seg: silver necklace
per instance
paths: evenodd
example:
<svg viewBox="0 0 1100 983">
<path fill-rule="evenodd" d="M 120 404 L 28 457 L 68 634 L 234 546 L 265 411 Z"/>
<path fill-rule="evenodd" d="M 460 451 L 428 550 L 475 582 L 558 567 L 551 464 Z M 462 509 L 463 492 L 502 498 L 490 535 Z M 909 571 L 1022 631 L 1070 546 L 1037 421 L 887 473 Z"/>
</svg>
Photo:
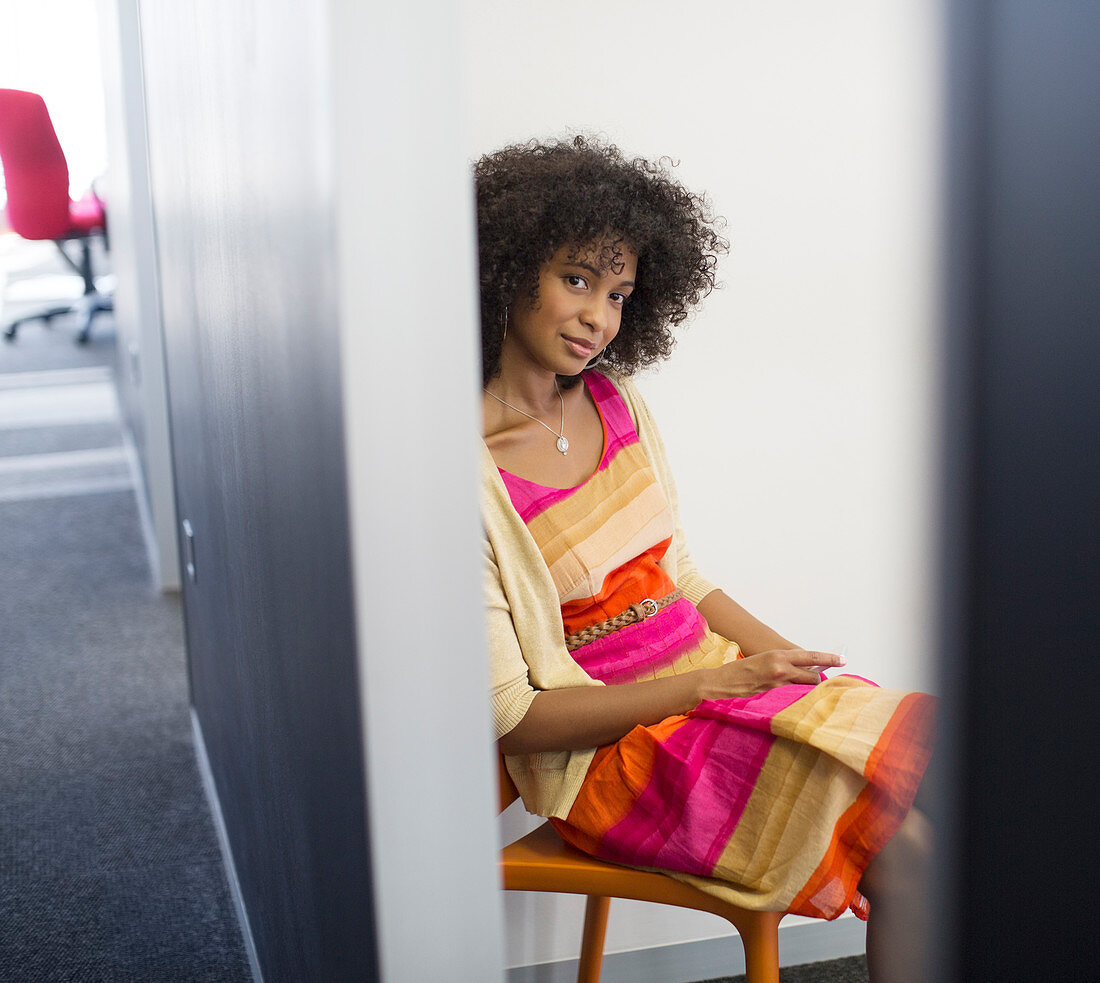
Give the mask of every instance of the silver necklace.
<svg viewBox="0 0 1100 983">
<path fill-rule="evenodd" d="M 555 430 L 537 418 L 501 398 L 483 387 L 483 391 L 499 402 L 539 424 L 557 437 L 556 446 L 563 456 L 567 454 L 569 447 L 569 442 L 564 433 L 564 400 L 555 378 L 555 388 L 561 403 L 561 417 L 560 432 Z"/>
</svg>

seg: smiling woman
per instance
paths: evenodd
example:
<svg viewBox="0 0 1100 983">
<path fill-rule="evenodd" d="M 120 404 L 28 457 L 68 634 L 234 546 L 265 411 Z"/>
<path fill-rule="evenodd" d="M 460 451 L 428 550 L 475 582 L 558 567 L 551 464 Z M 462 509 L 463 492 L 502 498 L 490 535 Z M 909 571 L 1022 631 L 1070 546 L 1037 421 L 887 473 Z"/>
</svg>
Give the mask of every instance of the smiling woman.
<svg viewBox="0 0 1100 983">
<path fill-rule="evenodd" d="M 920 690 L 935 685 L 935 533 L 938 256 L 937 250 L 941 5 L 923 0 L 800 6 L 795 18 L 788 6 L 695 0 L 674 7 L 652 0 L 623 4 L 560 3 L 537 5 L 471 0 L 463 5 L 463 149 L 470 160 L 537 135 L 599 134 L 632 156 L 674 155 L 678 177 L 691 192 L 705 189 L 732 247 L 715 272 L 723 284 L 677 333 L 675 357 L 635 377 L 661 427 L 680 493 L 680 512 L 697 566 L 761 618 L 811 648 L 846 649 L 850 667 L 888 686 Z M 733 974 L 724 926 L 710 916 L 651 906 L 630 906 L 629 917 L 613 914 L 608 930 L 606 970 L 637 980 L 705 979 Z M 517 893 L 505 895 L 507 963 L 535 976 L 537 964 L 575 959 L 577 939 L 560 928 L 580 921 L 566 900 Z M 851 917 L 829 924 L 787 918 L 781 930 L 783 959 L 797 963 L 863 951 L 863 926 Z M 501 818 L 505 837 L 516 838 L 531 827 L 515 808 Z M 635 315 L 651 282 L 642 270 L 623 317 Z M 673 954 L 690 962 L 679 977 L 661 968 Z M 532 423 L 552 456 L 556 437 Z M 544 421 L 557 429 L 562 408 L 552 406 Z M 486 329 L 499 339 L 500 319 Z"/>
<path fill-rule="evenodd" d="M 713 289 L 717 257 L 729 248 L 705 198 L 693 194 L 672 179 L 662 165 L 642 159 L 627 160 L 614 146 L 602 146 L 578 137 L 571 141 L 515 145 L 483 157 L 476 166 L 484 385 L 499 374 L 506 329 L 516 317 L 536 306 L 551 260 L 561 266 L 571 260 L 588 288 L 595 287 L 585 277 L 619 277 L 617 293 L 632 287 L 629 304 L 622 307 L 622 325 L 629 328 L 604 351 L 604 365 L 631 372 L 667 357 L 674 343 L 671 329 L 683 323 L 697 303 Z M 622 266 L 634 255 L 629 276 Z M 590 340 L 583 331 L 577 340 Z"/>
<path fill-rule="evenodd" d="M 712 289 L 717 255 L 728 248 L 704 199 L 687 191 L 660 166 L 641 159 L 627 161 L 617 149 L 577 137 L 570 142 L 515 145 L 482 158 L 476 166 L 481 281 L 485 440 L 500 466 L 553 487 L 571 487 L 593 473 L 601 459 L 605 434 L 599 413 L 579 382 L 585 366 L 598 365 L 630 372 L 668 356 L 673 344 L 672 327 L 686 319 L 691 308 Z M 561 456 L 542 454 L 548 430 Z"/>
<path fill-rule="evenodd" d="M 667 871 L 742 907 L 834 919 L 848 909 L 870 922 L 869 965 L 875 983 L 921 980 L 920 920 L 930 845 L 928 823 L 914 804 L 931 751 L 932 699 L 924 694 L 882 689 L 855 675 L 824 679 L 823 671 L 845 665 L 842 656 L 800 648 L 754 617 L 695 570 L 680 525 L 674 486 L 656 425 L 628 374 L 670 348 L 670 324 L 710 289 L 720 239 L 699 203 L 661 167 L 578 138 L 570 143 L 527 144 L 481 159 L 477 172 L 484 362 L 482 508 L 492 703 L 499 746 L 528 811 L 550 818 L 564 840 L 603 859 Z M 598 353 L 618 368 L 594 369 L 589 360 Z"/>
<path fill-rule="evenodd" d="M 509 313 L 512 335 L 502 346 L 502 375 L 507 360 L 510 375 L 520 368 L 521 360 L 570 379 L 595 356 L 604 352 L 618 334 L 625 304 L 634 287 L 638 256 L 629 244 L 606 240 L 600 244 L 587 247 L 562 246 L 540 270 L 533 296 L 525 294 L 517 298 Z"/>
<path fill-rule="evenodd" d="M 574 484 L 591 474 L 599 463 L 604 442 L 603 425 L 593 405 L 575 385 L 591 360 L 599 360 L 619 333 L 623 309 L 633 289 L 638 257 L 630 246 L 608 240 L 596 247 L 561 247 L 539 272 L 534 298 L 523 293 L 505 316 L 510 329 L 503 338 L 499 373 L 484 390 L 494 402 L 485 407 L 485 437 L 499 465 L 516 473 L 536 475 L 547 484 Z M 556 436 L 555 446 L 564 459 L 572 449 L 573 457 L 567 462 L 545 454 L 538 432 L 531 433 L 531 423 L 538 424 Z M 552 418 L 560 403 L 560 419 L 557 431 L 543 420 Z M 539 395 L 548 397 L 548 404 L 538 405 Z M 566 437 L 566 415 L 571 435 Z"/>
</svg>

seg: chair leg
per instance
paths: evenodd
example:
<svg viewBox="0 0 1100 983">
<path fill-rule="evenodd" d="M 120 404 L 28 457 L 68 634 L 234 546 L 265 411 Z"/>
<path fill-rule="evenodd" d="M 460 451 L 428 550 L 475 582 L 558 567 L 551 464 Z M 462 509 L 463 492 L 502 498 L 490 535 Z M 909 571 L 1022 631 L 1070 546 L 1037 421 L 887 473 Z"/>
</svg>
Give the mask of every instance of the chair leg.
<svg viewBox="0 0 1100 983">
<path fill-rule="evenodd" d="M 113 311 L 113 298 L 96 293 L 83 297 L 81 303 L 82 304 L 81 327 L 76 339 L 79 344 L 84 344 L 89 340 L 95 315 L 100 312 Z"/>
<path fill-rule="evenodd" d="M 602 965 L 603 951 L 609 908 L 609 898 L 592 895 L 587 898 L 583 935 L 577 979 L 578 983 L 599 983 Z"/>
<path fill-rule="evenodd" d="M 745 953 L 746 967 L 746 983 L 779 983 L 779 952 L 778 929 L 782 914 L 773 912 L 759 912 L 748 924 L 738 927 Z"/>
<path fill-rule="evenodd" d="M 7 325 L 3 333 L 6 340 L 14 340 L 18 330 L 23 324 L 37 320 L 42 320 L 48 328 L 53 318 L 70 314 L 76 309 L 73 304 L 67 304 L 28 314 L 16 318 Z"/>
<path fill-rule="evenodd" d="M 54 240 L 55 245 L 64 261 L 75 273 L 81 276 L 83 283 L 83 293 L 87 295 L 95 291 L 94 279 L 91 266 L 91 256 L 90 243 L 88 237 L 79 238 L 80 257 L 79 261 L 73 259 L 64 245 L 65 240 Z"/>
</svg>

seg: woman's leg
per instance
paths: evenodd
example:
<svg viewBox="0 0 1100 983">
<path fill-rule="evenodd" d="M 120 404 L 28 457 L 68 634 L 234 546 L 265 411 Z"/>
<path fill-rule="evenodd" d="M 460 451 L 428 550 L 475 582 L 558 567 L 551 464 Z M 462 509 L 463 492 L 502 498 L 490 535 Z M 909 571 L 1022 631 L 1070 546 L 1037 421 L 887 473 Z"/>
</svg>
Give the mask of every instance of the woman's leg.
<svg viewBox="0 0 1100 983">
<path fill-rule="evenodd" d="M 871 904 L 867 927 L 867 956 L 870 980 L 874 983 L 924 983 L 927 977 L 929 939 L 927 933 L 929 872 L 932 847 L 932 827 L 925 815 L 913 808 L 892 838 L 865 871 L 859 888 Z"/>
</svg>

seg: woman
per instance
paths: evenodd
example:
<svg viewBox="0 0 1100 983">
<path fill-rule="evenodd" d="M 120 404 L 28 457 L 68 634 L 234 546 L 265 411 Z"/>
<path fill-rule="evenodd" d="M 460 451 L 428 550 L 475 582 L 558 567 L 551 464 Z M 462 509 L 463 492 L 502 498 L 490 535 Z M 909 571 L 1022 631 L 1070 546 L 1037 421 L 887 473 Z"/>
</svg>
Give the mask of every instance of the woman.
<svg viewBox="0 0 1100 983">
<path fill-rule="evenodd" d="M 607 860 L 663 869 L 743 906 L 833 918 L 850 907 L 868 923 L 868 964 L 875 982 L 922 979 L 923 903 L 929 847 L 928 820 L 912 805 L 931 752 L 931 697 L 885 690 L 851 675 L 824 679 L 821 671 L 844 665 L 840 656 L 801 649 L 752 616 L 694 570 L 679 526 L 675 492 L 658 432 L 628 374 L 670 354 L 673 327 L 713 288 L 716 257 L 727 248 L 703 199 L 680 187 L 661 164 L 625 160 L 616 148 L 576 139 L 571 143 L 527 144 L 486 156 L 476 166 L 481 276 L 484 442 L 482 492 L 493 708 L 499 745 L 528 810 L 550 818 L 566 841 Z"/>
</svg>

